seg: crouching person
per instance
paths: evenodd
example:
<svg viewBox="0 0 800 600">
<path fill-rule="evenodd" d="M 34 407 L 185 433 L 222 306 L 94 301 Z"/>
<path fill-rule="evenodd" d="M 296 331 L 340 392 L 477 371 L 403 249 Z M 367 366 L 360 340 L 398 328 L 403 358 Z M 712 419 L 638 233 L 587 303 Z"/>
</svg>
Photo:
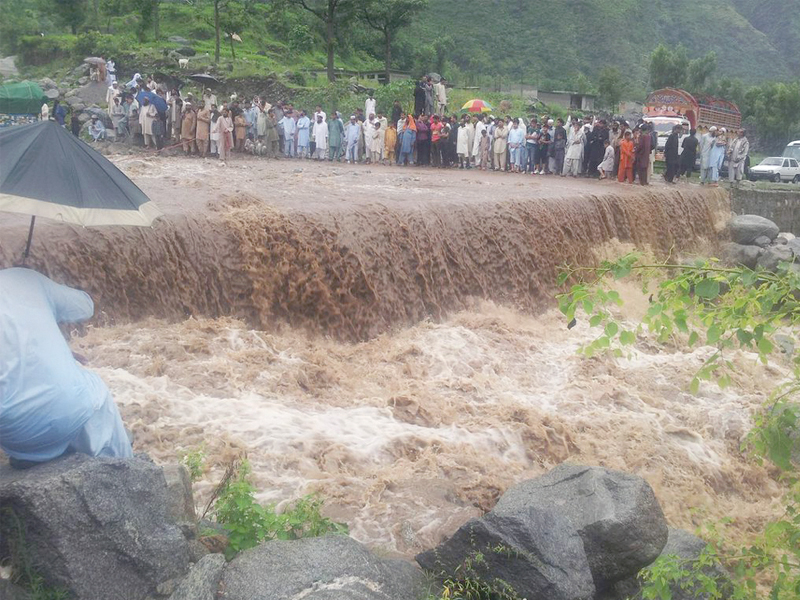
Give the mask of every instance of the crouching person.
<svg viewBox="0 0 800 600">
<path fill-rule="evenodd" d="M 87 293 L 58 284 L 33 270 L 18 268 L 0 270 L 0 447 L 9 457 L 13 468 L 26 468 L 72 452 L 84 453 L 92 456 L 132 457 L 132 448 L 120 415 L 109 390 L 99 376 L 81 367 L 76 361 L 57 324 L 80 322 L 88 319 L 94 314 L 94 305 Z"/>
</svg>

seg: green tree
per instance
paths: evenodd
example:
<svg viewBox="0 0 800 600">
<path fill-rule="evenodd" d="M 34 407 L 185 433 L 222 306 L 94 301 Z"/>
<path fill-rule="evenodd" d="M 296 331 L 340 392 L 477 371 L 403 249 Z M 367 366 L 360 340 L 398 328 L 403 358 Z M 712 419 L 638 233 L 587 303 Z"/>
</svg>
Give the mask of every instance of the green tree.
<svg viewBox="0 0 800 600">
<path fill-rule="evenodd" d="M 674 87 L 679 88 L 684 86 L 687 76 L 687 71 L 689 62 L 685 48 L 680 46 L 673 50 L 662 44 L 655 49 L 651 55 L 649 68 L 650 80 L 650 85 L 652 89 L 658 89 L 666 87 Z"/>
<path fill-rule="evenodd" d="M 327 56 L 326 65 L 327 77 L 330 82 L 335 81 L 334 62 L 334 54 L 337 29 L 352 16 L 357 0 L 289 0 L 293 3 L 301 7 L 322 21 L 325 27 L 326 51 Z"/>
<path fill-rule="evenodd" d="M 235 40 L 234 36 L 243 32 L 247 26 L 248 22 L 247 14 L 245 8 L 240 4 L 236 2 L 229 2 L 226 6 L 224 11 L 219 18 L 219 26 L 221 31 L 225 33 L 229 40 L 231 49 L 232 58 L 236 59 L 234 45 Z"/>
<path fill-rule="evenodd" d="M 800 82 L 789 83 L 777 82 L 771 82 L 750 88 L 745 94 L 744 115 L 752 119 L 757 125 L 760 136 L 765 143 L 776 150 L 780 150 L 790 139 L 791 132 L 800 121 Z"/>
<path fill-rule="evenodd" d="M 694 59 L 689 62 L 686 74 L 686 84 L 687 90 L 691 93 L 701 93 L 706 91 L 709 81 L 715 72 L 717 67 L 717 57 L 715 52 L 711 51 L 702 58 Z"/>
<path fill-rule="evenodd" d="M 144 42 L 147 32 L 153 26 L 155 39 L 157 39 L 159 34 L 158 15 L 158 10 L 159 0 L 132 0 L 132 7 L 139 16 L 139 21 L 137 27 L 137 34 L 139 41 Z"/>
<path fill-rule="evenodd" d="M 37 14 L 32 8 L 26 7 L 19 7 L 14 0 L 0 0 L 0 13 L 4 16 L 0 23 L 0 48 L 4 53 L 13 54 L 17 52 L 19 40 L 23 36 L 30 35 L 34 35 L 39 31 L 38 27 Z"/>
<path fill-rule="evenodd" d="M 410 24 L 411 19 L 422 11 L 427 6 L 428 0 L 372 0 L 361 5 L 358 16 L 372 28 L 378 31 L 383 35 L 384 47 L 385 75 L 387 84 L 390 80 L 390 75 L 392 55 L 392 43 L 397 32 L 402 28 Z"/>
<path fill-rule="evenodd" d="M 615 67 L 606 67 L 601 70 L 599 77 L 599 97 L 601 105 L 607 108 L 612 112 L 617 112 L 623 94 L 626 87 L 626 82 L 620 71 Z"/>
<path fill-rule="evenodd" d="M 87 0 L 50 0 L 52 10 L 62 24 L 70 28 L 72 34 L 77 34 L 79 28 L 85 21 L 88 10 L 88 5 Z M 3 19 L 7 18 L 5 12 Z"/>
</svg>

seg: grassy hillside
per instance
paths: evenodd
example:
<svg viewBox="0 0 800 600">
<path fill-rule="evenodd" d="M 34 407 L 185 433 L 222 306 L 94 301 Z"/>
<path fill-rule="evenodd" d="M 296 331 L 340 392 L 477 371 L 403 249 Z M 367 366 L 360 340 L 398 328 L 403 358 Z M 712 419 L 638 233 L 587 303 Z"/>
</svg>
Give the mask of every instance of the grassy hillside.
<svg viewBox="0 0 800 600">
<path fill-rule="evenodd" d="M 417 74 L 431 70 L 442 71 L 460 85 L 534 84 L 544 88 L 577 88 L 579 73 L 596 85 L 598 72 L 605 66 L 616 66 L 628 77 L 629 95 L 641 96 L 648 88 L 648 56 L 659 43 L 684 44 L 691 59 L 715 51 L 718 58 L 717 77 L 739 77 L 748 83 L 795 77 L 800 70 L 800 0 L 540 0 L 484 0 L 476 3 L 457 0 L 429 0 L 429 7 L 399 35 L 393 48 L 394 66 Z M 0 0 L 0 44 L 7 53 L 18 52 L 29 65 L 56 66 L 85 52 L 116 56 L 123 72 L 136 67 L 137 60 L 148 66 L 185 44 L 169 41 L 170 36 L 185 38 L 198 55 L 214 54 L 213 13 L 210 0 L 161 1 L 159 39 L 155 39 L 153 27 L 138 36 L 139 15 L 132 0 L 85 0 L 85 16 L 75 37 L 50 0 Z M 234 44 L 235 62 L 227 39 L 222 40 L 220 72 L 232 76 L 291 72 L 296 74 L 324 68 L 325 61 L 322 23 L 306 12 L 282 0 L 239 1 L 246 20 L 239 30 L 243 42 Z M 347 69 L 381 69 L 382 49 L 379 35 L 361 23 L 343 26 L 337 43 L 336 66 Z M 297 83 L 316 83 L 314 77 L 294 76 Z M 210 61 L 197 60 L 195 66 L 206 67 Z"/>
</svg>

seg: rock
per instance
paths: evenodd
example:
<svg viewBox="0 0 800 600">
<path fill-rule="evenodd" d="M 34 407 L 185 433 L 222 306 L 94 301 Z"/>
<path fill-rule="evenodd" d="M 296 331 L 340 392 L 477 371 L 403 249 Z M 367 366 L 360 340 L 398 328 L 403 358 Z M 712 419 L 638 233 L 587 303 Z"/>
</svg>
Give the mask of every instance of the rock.
<svg viewBox="0 0 800 600">
<path fill-rule="evenodd" d="M 78 115 L 79 122 L 83 124 L 87 123 L 90 119 L 90 117 L 88 113 L 82 112 L 82 113 Z"/>
<path fill-rule="evenodd" d="M 167 510 L 172 520 L 181 527 L 187 539 L 195 539 L 197 532 L 197 526 L 191 479 L 187 468 L 181 464 L 170 464 L 163 466 L 164 476 L 167 484 L 168 500 Z"/>
<path fill-rule="evenodd" d="M 73 96 L 68 96 L 66 99 L 66 103 L 71 106 L 73 106 L 77 104 L 83 104 L 83 101 L 80 97 L 76 95 L 71 95 Z"/>
<path fill-rule="evenodd" d="M 169 36 L 168 39 L 169 42 L 184 45 L 189 45 L 191 42 L 187 39 L 180 36 Z"/>
<path fill-rule="evenodd" d="M 800 257 L 800 238 L 794 238 L 787 241 L 786 245 L 792 252 L 794 256 Z"/>
<path fill-rule="evenodd" d="M 753 245 L 763 248 L 765 248 L 771 245 L 773 241 L 769 237 L 765 236 L 759 236 L 753 241 Z"/>
<path fill-rule="evenodd" d="M 4 579 L 0 579 L 0 599 L 5 600 L 32 600 L 31 594 L 24 589 Z"/>
<path fill-rule="evenodd" d="M 68 98 L 77 96 L 78 90 L 76 89 L 70 89 L 70 90 L 66 92 L 65 97 L 65 98 L 69 99 Z"/>
<path fill-rule="evenodd" d="M 42 79 L 41 78 L 40 83 L 41 87 L 45 90 L 46 90 L 58 87 L 57 86 L 55 82 L 51 79 L 46 77 Z"/>
<path fill-rule="evenodd" d="M 180 584 L 175 592 L 171 595 L 170 600 L 216 600 L 219 584 L 226 561 L 222 554 L 211 554 L 202 558 L 192 569 L 187 576 Z"/>
<path fill-rule="evenodd" d="M 787 232 L 782 232 L 777 235 L 776 241 L 783 240 L 787 242 L 794 240 L 796 236 L 794 234 Z"/>
<path fill-rule="evenodd" d="M 83 103 L 76 103 L 71 106 L 73 112 L 79 112 L 84 111 L 86 107 Z"/>
<path fill-rule="evenodd" d="M 53 88 L 45 91 L 45 95 L 48 99 L 53 100 L 59 98 L 60 94 L 59 90 L 57 88 Z"/>
<path fill-rule="evenodd" d="M 777 245 L 784 245 L 788 244 L 788 239 L 784 237 L 783 236 L 782 238 L 780 234 L 779 235 L 773 242 Z"/>
<path fill-rule="evenodd" d="M 562 465 L 541 477 L 523 482 L 506 491 L 492 512 L 499 515 L 513 515 L 523 513 L 532 506 L 553 509 L 568 519 L 581 537 L 596 587 L 602 589 L 611 583 L 634 574 L 657 559 L 667 540 L 668 528 L 661 508 L 650 485 L 642 477 L 598 467 Z"/>
<path fill-rule="evenodd" d="M 161 469 L 150 461 L 141 458 L 127 459 L 96 458 L 75 454 L 23 471 L 15 471 L 6 466 L 0 467 L 0 508 L 12 508 L 24 528 L 23 534 L 29 558 L 37 567 L 47 585 L 65 587 L 77 600 L 95 600 L 101 598 L 121 598 L 139 600 L 155 589 L 159 583 L 184 574 L 188 569 L 188 550 L 186 541 L 177 526 L 170 521 L 166 511 L 167 489 Z"/>
<path fill-rule="evenodd" d="M 788 245 L 779 245 L 766 248 L 757 261 L 757 265 L 769 271 L 776 271 L 780 262 L 791 262 L 794 257 L 791 247 Z"/>
<path fill-rule="evenodd" d="M 188 544 L 189 556 L 190 562 L 197 562 L 210 553 L 209 549 L 201 542 L 197 539 L 189 539 Z"/>
<path fill-rule="evenodd" d="M 772 240 L 776 238 L 779 232 L 778 226 L 770 220 L 757 215 L 737 215 L 730 221 L 729 226 L 732 241 L 736 243 L 748 245 L 753 244 L 756 239 L 761 236 L 765 236 Z"/>
<path fill-rule="evenodd" d="M 78 84 L 82 86 L 87 84 L 89 81 L 89 77 L 87 76 L 81 76 L 77 81 Z"/>
<path fill-rule="evenodd" d="M 755 269 L 759 258 L 764 252 L 762 248 L 752 245 L 744 245 L 730 242 L 725 244 L 722 249 L 722 256 L 726 263 L 735 266 L 742 265 L 750 269 Z"/>
<path fill-rule="evenodd" d="M 77 95 L 88 105 L 93 105 L 93 104 L 105 106 L 106 96 L 108 88 L 105 83 L 91 82 L 78 89 Z"/>
<path fill-rule="evenodd" d="M 425 578 L 420 570 L 406 561 L 382 559 L 374 555 L 364 546 L 348 536 L 333 535 L 295 540 L 274 540 L 242 552 L 228 564 L 222 579 L 223 599 L 228 600 L 285 600 L 289 598 L 308 600 L 418 600 L 424 588 Z"/>
<path fill-rule="evenodd" d="M 493 511 L 484 517 L 469 521 L 450 538 L 436 548 L 418 555 L 417 560 L 422 567 L 440 578 L 476 577 L 500 590 L 505 583 L 521 597 L 555 600 L 577 600 L 593 598 L 595 591 L 592 576 L 581 538 L 568 520 L 556 511 L 542 507 L 528 506 L 501 515 Z M 480 552 L 481 560 L 474 560 Z"/>
<path fill-rule="evenodd" d="M 176 49 L 176 51 L 180 54 L 186 57 L 192 57 L 196 55 L 196 51 L 192 48 L 188 46 L 183 46 Z"/>
</svg>

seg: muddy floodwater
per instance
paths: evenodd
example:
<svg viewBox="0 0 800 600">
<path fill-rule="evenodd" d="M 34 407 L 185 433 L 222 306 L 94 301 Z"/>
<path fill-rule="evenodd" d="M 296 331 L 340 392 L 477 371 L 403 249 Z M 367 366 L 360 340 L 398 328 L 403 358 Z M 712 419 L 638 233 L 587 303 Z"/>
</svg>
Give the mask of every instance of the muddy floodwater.
<svg viewBox="0 0 800 600">
<path fill-rule="evenodd" d="M 383 551 L 409 556 L 434 545 L 471 517 L 491 508 L 507 486 L 567 461 L 618 468 L 644 476 L 654 488 L 672 525 L 690 528 L 709 519 L 733 515 L 733 529 L 744 536 L 776 513 L 781 490 L 764 468 L 748 463 L 739 450 L 753 414 L 786 371 L 780 361 L 767 369 L 746 353 L 732 354 L 738 384 L 725 390 L 708 383 L 693 397 L 687 385 L 711 349 L 687 349 L 679 339 L 665 349 L 642 335 L 627 358 L 581 358 L 575 352 L 595 335 L 581 318 L 572 330 L 552 307 L 560 264 L 586 264 L 636 248 L 658 255 L 712 248 L 728 214 L 725 192 L 688 185 L 638 187 L 603 182 L 453 170 L 447 171 L 238 159 L 223 167 L 215 161 L 130 155 L 111 157 L 162 209 L 166 216 L 151 229 L 115 228 L 84 230 L 58 224 L 38 224 L 30 264 L 60 281 L 88 290 L 97 303 L 98 318 L 73 332 L 72 345 L 108 383 L 141 450 L 161 461 L 174 460 L 180 450 L 205 448 L 210 468 L 196 489 L 201 504 L 232 457 L 246 452 L 263 501 L 281 503 L 316 490 L 326 498 L 326 513 L 349 524 L 353 536 Z M 4 216 L 0 229 L 0 267 L 14 264 L 23 246 L 27 219 Z M 647 303 L 633 287 L 622 290 L 631 300 L 619 317 L 634 320 Z"/>
</svg>

